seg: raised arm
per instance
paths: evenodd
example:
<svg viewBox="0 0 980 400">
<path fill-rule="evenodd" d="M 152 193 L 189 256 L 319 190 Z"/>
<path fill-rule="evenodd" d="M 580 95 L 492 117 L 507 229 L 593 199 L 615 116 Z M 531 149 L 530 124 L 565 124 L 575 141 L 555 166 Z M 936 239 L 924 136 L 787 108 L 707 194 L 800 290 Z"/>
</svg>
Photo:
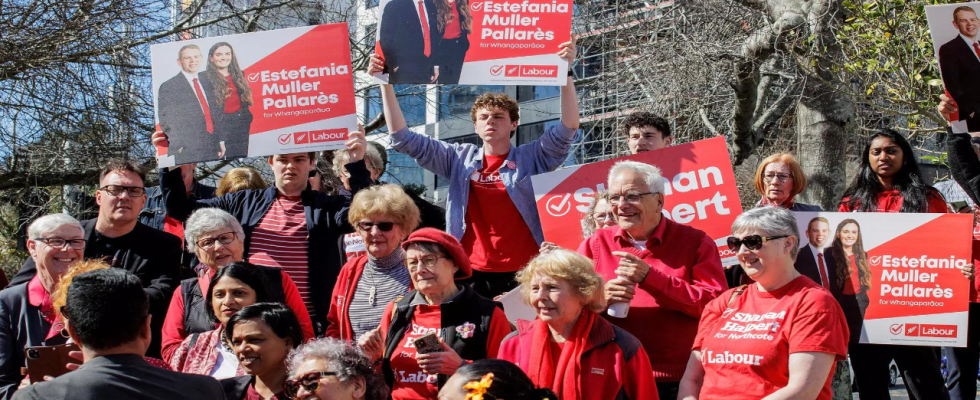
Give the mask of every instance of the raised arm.
<svg viewBox="0 0 980 400">
<path fill-rule="evenodd" d="M 580 125 L 579 110 L 577 99 L 577 95 L 572 78 L 571 73 L 567 78 L 567 84 L 561 87 L 560 91 L 561 103 L 561 122 L 564 126 L 573 130 L 578 129 Z M 570 41 L 560 45 L 559 56 L 567 60 L 569 71 L 571 71 L 573 63 L 577 55 L 576 42 L 576 37 L 572 35 Z"/>
</svg>

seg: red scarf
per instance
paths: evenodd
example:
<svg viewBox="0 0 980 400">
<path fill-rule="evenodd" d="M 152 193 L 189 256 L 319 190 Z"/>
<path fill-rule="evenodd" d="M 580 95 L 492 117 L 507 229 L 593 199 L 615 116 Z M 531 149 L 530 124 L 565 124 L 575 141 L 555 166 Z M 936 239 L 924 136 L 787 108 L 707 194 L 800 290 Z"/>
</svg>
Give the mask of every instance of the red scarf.
<svg viewBox="0 0 980 400">
<path fill-rule="evenodd" d="M 588 345 L 588 337 L 596 317 L 595 313 L 584 310 L 572 329 L 571 337 L 567 338 L 561 350 L 557 365 L 553 365 L 552 347 L 549 343 L 551 334 L 547 323 L 537 320 L 532 331 L 531 352 L 529 370 L 529 377 L 536 386 L 550 388 L 563 399 L 583 399 L 579 378 L 581 374 L 581 357 Z"/>
</svg>

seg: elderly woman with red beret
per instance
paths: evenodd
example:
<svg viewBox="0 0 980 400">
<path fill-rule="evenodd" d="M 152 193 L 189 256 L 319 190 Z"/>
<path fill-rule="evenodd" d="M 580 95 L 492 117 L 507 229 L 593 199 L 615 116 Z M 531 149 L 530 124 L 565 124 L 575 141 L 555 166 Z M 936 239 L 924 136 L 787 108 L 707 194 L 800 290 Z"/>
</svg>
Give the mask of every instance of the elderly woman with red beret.
<svg viewBox="0 0 980 400">
<path fill-rule="evenodd" d="M 498 303 L 480 296 L 470 288 L 455 282 L 471 276 L 472 272 L 468 257 L 457 240 L 445 232 L 430 228 L 423 228 L 411 234 L 402 245 L 406 255 L 405 265 L 409 272 L 414 289 L 405 296 L 388 304 L 377 329 L 367 332 L 359 338 L 358 344 L 369 358 L 382 361 L 382 372 L 392 391 L 391 395 L 394 400 L 436 398 L 439 390 L 453 373 L 465 362 L 487 358 L 495 358 L 502 340 L 510 331 L 510 325 Z M 416 351 L 415 340 L 431 333 L 437 336 L 440 349 L 427 352 Z"/>
</svg>

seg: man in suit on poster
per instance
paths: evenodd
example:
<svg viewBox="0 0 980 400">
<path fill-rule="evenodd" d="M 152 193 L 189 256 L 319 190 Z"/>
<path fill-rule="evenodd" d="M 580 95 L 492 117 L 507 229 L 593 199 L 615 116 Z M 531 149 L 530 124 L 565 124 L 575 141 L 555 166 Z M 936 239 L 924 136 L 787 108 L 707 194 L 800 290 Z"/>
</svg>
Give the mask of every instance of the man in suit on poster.
<svg viewBox="0 0 980 400">
<path fill-rule="evenodd" d="M 180 72 L 160 86 L 158 97 L 158 113 L 161 131 L 165 132 L 169 139 L 168 154 L 173 155 L 177 164 L 182 164 L 200 161 L 219 159 L 219 147 L 214 137 L 214 112 L 209 105 L 214 102 L 211 98 L 215 92 L 213 86 L 204 74 L 199 74 L 199 69 L 203 62 L 203 58 L 200 48 L 196 45 L 186 45 L 180 49 L 177 61 L 181 68 Z"/>
<path fill-rule="evenodd" d="M 435 5 L 432 0 L 392 0 L 384 7 L 380 30 L 380 40 L 381 54 L 384 60 L 386 71 L 389 75 L 389 83 L 434 83 L 438 76 L 433 67 L 432 53 L 438 40 L 443 36 L 434 27 L 437 23 L 437 14 Z"/>
<path fill-rule="evenodd" d="M 953 25 L 959 31 L 959 35 L 939 48 L 939 59 L 942 76 L 946 88 L 958 106 L 960 119 L 966 121 L 969 132 L 980 132 L 980 46 L 977 42 L 977 35 L 980 24 L 975 10 L 968 6 L 960 6 L 953 11 Z"/>
<path fill-rule="evenodd" d="M 809 222 L 806 232 L 808 244 L 800 248 L 794 265 L 798 272 L 834 293 L 833 288 L 837 286 L 832 283 L 836 276 L 836 272 L 834 258 L 827 256 L 824 251 L 825 247 L 831 242 L 832 234 L 828 220 L 823 217 L 816 217 Z"/>
</svg>

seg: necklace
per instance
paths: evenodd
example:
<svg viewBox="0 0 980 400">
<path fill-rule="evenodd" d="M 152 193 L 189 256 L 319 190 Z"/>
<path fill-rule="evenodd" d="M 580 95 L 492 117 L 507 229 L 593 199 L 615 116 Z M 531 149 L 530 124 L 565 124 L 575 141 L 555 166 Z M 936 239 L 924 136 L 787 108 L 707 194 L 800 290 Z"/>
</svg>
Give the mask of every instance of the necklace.
<svg viewBox="0 0 980 400">
<path fill-rule="evenodd" d="M 224 330 L 223 328 L 218 328 L 222 330 L 220 334 L 220 341 L 224 349 L 232 353 L 234 353 L 229 343 Z"/>
<path fill-rule="evenodd" d="M 370 284 L 368 296 L 368 304 L 372 307 L 376 306 L 376 298 L 377 292 L 376 283 L 374 275 L 375 272 L 373 267 L 367 264 L 366 269 L 370 268 L 370 271 L 366 271 L 368 276 L 369 284 Z"/>
</svg>

